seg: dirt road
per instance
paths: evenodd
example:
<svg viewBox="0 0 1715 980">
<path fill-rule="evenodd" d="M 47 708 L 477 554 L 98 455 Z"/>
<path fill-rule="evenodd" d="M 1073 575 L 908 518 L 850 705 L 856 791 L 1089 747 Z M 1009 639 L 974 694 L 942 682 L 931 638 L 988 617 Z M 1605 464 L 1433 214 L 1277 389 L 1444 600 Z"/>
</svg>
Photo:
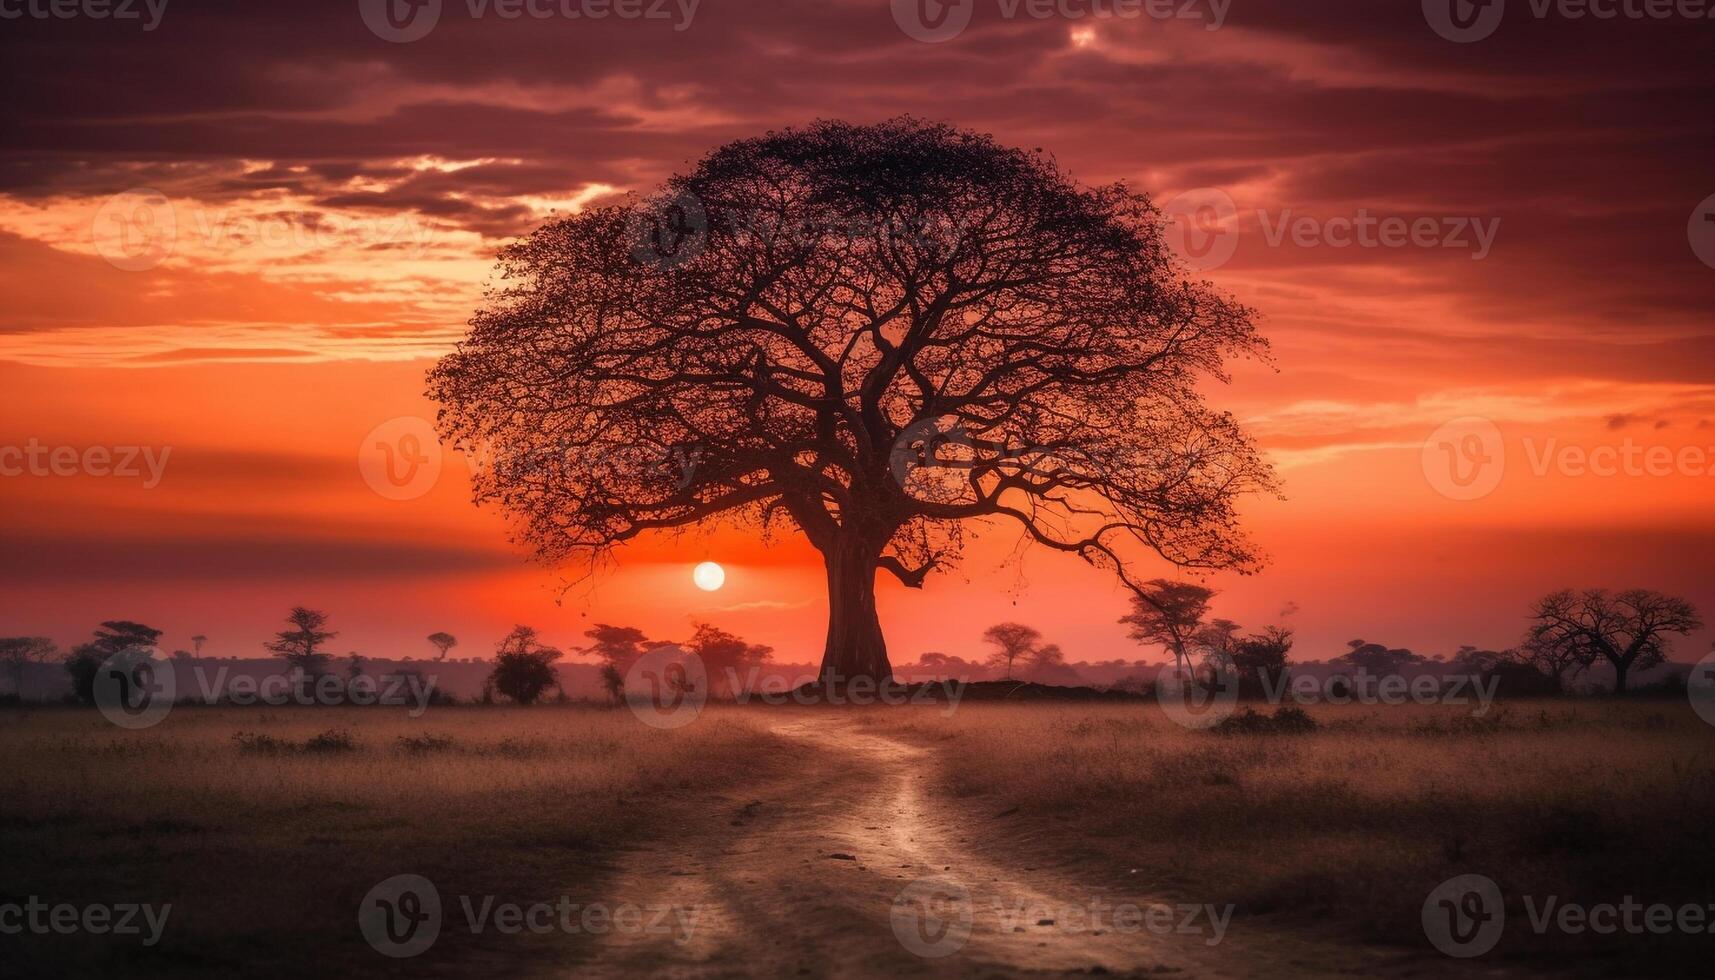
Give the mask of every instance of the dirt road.
<svg viewBox="0 0 1715 980">
<path fill-rule="evenodd" d="M 976 815 L 961 812 L 931 794 L 928 750 L 865 731 L 851 720 L 828 713 L 781 721 L 776 731 L 819 748 L 817 766 L 750 799 L 721 804 L 733 811 L 726 836 L 700 834 L 631 854 L 615 883 L 612 902 L 687 910 L 680 930 L 607 936 L 592 962 L 578 966 L 577 976 L 985 976 L 1094 974 L 1232 977 L 1496 975 L 1449 961 L 1296 937 L 1240 918 L 1224 919 L 1224 910 L 1149 894 L 1146 881 L 1133 888 L 1098 887 L 1075 871 L 981 856 L 971 841 Z"/>
</svg>

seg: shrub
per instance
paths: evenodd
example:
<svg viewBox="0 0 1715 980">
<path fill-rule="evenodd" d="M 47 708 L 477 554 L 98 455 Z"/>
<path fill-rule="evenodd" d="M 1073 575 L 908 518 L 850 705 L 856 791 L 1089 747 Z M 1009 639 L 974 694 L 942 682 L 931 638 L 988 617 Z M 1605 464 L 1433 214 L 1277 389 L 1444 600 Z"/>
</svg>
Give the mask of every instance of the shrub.
<svg viewBox="0 0 1715 980">
<path fill-rule="evenodd" d="M 311 753 L 338 753 L 354 751 L 358 747 L 350 732 L 340 729 L 333 729 L 317 735 L 307 740 L 302 747 L 303 751 Z"/>
<path fill-rule="evenodd" d="M 416 736 L 400 736 L 397 741 L 398 749 L 408 754 L 429 754 L 450 751 L 453 746 L 453 739 L 449 736 L 443 736 L 428 734 Z"/>
<path fill-rule="evenodd" d="M 293 747 L 291 743 L 265 734 L 238 732 L 231 737 L 237 744 L 240 752 L 245 754 L 276 755 L 291 751 Z"/>
</svg>

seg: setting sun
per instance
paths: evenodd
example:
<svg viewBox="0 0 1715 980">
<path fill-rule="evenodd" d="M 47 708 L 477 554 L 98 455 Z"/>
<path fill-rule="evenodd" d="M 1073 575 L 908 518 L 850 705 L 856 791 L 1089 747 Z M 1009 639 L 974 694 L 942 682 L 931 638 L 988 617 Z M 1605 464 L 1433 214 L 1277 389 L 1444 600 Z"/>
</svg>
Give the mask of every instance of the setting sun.
<svg viewBox="0 0 1715 980">
<path fill-rule="evenodd" d="M 718 590 L 724 585 L 725 573 L 721 565 L 711 561 L 706 561 L 697 565 L 694 569 L 692 575 L 694 582 L 699 589 L 712 592 Z"/>
</svg>

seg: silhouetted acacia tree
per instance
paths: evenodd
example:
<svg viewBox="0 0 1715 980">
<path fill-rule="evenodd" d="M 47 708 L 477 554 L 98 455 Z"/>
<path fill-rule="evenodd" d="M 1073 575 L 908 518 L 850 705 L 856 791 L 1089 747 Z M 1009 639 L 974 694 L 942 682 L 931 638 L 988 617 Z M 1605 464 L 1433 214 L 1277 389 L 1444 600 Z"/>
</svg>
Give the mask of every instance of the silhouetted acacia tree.
<svg viewBox="0 0 1715 980">
<path fill-rule="evenodd" d="M 498 643 L 495 664 L 485 686 L 486 690 L 496 692 L 521 705 L 534 704 L 548 688 L 559 686 L 558 673 L 553 663 L 563 655 L 559 649 L 542 644 L 533 628 L 520 625 Z"/>
<path fill-rule="evenodd" d="M 1383 644 L 1356 639 L 1348 642 L 1349 652 L 1331 660 L 1333 664 L 1351 666 L 1373 675 L 1397 675 L 1407 666 L 1426 662 L 1427 658 L 1407 648 L 1388 648 Z"/>
<path fill-rule="evenodd" d="M 1203 622 L 1215 590 L 1199 585 L 1163 579 L 1154 579 L 1134 587 L 1131 612 L 1118 621 L 1130 626 L 1129 637 L 1142 644 L 1159 645 L 1173 655 L 1176 669 L 1191 675 L 1190 651 L 1203 629 Z"/>
<path fill-rule="evenodd" d="M 101 623 L 90 642 L 75 647 L 64 663 L 71 678 L 76 699 L 85 704 L 94 704 L 94 684 L 101 665 L 113 657 L 120 655 L 139 655 L 154 649 L 163 632 L 142 624 L 129 621 L 106 621 Z"/>
<path fill-rule="evenodd" d="M 744 679 L 742 673 L 765 662 L 773 652 L 771 646 L 752 644 L 736 635 L 706 623 L 698 623 L 685 649 L 701 658 L 712 693 L 735 693 Z"/>
<path fill-rule="evenodd" d="M 1258 633 L 1233 641 L 1230 656 L 1232 666 L 1239 676 L 1240 692 L 1248 694 L 1277 689 L 1287 671 L 1287 661 L 1294 642 L 1293 632 L 1280 627 L 1271 626 Z"/>
<path fill-rule="evenodd" d="M 264 648 L 280 657 L 285 663 L 288 670 L 295 668 L 302 673 L 300 684 L 304 691 L 313 689 L 316 679 L 327 673 L 332 658 L 323 648 L 328 641 L 337 636 L 337 632 L 324 630 L 328 617 L 322 612 L 304 607 L 293 607 L 286 618 L 291 628 L 277 633 L 275 639 L 264 644 Z"/>
<path fill-rule="evenodd" d="M 21 697 L 23 693 L 23 678 L 27 664 L 42 663 L 54 658 L 58 651 L 57 645 L 46 637 L 0 637 L 0 667 L 5 670 L 11 681 L 12 692 Z"/>
<path fill-rule="evenodd" d="M 989 627 L 982 635 L 982 639 L 997 648 L 987 661 L 989 666 L 1003 669 L 1005 679 L 1012 679 L 1015 661 L 1026 657 L 1035 650 L 1042 637 L 1038 630 L 1023 624 L 1008 622 Z"/>
<path fill-rule="evenodd" d="M 457 646 L 458 642 L 457 638 L 450 633 L 442 632 L 436 632 L 431 634 L 426 638 L 438 651 L 436 658 L 437 662 L 445 659 L 451 649 Z"/>
<path fill-rule="evenodd" d="M 501 503 L 543 560 L 593 568 L 616 547 L 650 531 L 721 523 L 802 533 L 824 556 L 831 607 L 821 673 L 825 682 L 891 675 L 873 593 L 877 568 L 915 588 L 962 552 L 961 522 L 982 518 L 1017 525 L 1028 540 L 1112 570 L 1129 583 L 1131 563 L 1150 552 L 1192 568 L 1252 567 L 1256 557 L 1236 526 L 1235 499 L 1274 480 L 1230 415 L 1206 407 L 1202 392 L 1230 357 L 1262 353 L 1250 310 L 1179 273 L 1163 241 L 1159 212 L 1123 186 L 1079 188 L 1045 155 L 1003 147 L 984 136 L 906 119 L 864 127 L 829 121 L 728 144 L 667 185 L 657 201 L 590 209 L 547 225 L 500 254 L 504 286 L 490 295 L 460 347 L 429 375 L 444 435 L 492 462 L 475 476 L 476 500 Z M 677 465 L 623 465 L 638 458 Z"/>
<path fill-rule="evenodd" d="M 1691 633 L 1703 626 L 1697 611 L 1687 600 L 1641 589 L 1612 593 L 1601 588 L 1576 592 L 1565 589 L 1538 600 L 1533 609 L 1528 645 L 1550 649 L 1574 663 L 1593 663 L 1598 656 L 1607 660 L 1615 672 L 1615 693 L 1626 692 L 1628 674 L 1633 668 L 1646 669 L 1664 662 L 1673 636 Z"/>
</svg>

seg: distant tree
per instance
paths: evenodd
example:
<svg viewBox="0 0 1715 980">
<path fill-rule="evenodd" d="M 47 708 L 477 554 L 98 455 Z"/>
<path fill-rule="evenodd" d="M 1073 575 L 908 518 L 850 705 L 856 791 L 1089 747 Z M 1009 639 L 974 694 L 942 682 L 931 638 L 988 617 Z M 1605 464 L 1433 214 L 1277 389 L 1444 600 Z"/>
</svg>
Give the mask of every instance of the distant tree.
<svg viewBox="0 0 1715 980">
<path fill-rule="evenodd" d="M 1533 634 L 1528 636 L 1519 648 L 1507 651 L 1505 659 L 1530 667 L 1552 680 L 1554 693 L 1564 693 L 1571 679 L 1591 666 L 1600 654 L 1595 645 L 1588 643 L 1565 642 L 1549 637 L 1540 637 Z"/>
<path fill-rule="evenodd" d="M 488 692 L 496 692 L 521 705 L 533 705 L 549 687 L 558 687 L 558 673 L 553 663 L 563 655 L 559 649 L 542 644 L 533 628 L 520 625 L 498 643 L 495 665 L 485 685 L 485 700 L 491 699 Z"/>
<path fill-rule="evenodd" d="M 1689 634 L 1704 625 L 1694 607 L 1683 599 L 1640 588 L 1614 594 L 1602 588 L 1576 592 L 1564 589 L 1539 599 L 1532 608 L 1528 645 L 1539 651 L 1552 650 L 1556 659 L 1572 663 L 1593 663 L 1598 656 L 1607 660 L 1615 671 L 1615 693 L 1626 693 L 1628 674 L 1633 668 L 1646 669 L 1664 662 L 1673 636 Z"/>
<path fill-rule="evenodd" d="M 346 671 L 349 679 L 354 679 L 364 674 L 364 658 L 356 651 L 351 651 L 348 655 L 348 659 Z"/>
<path fill-rule="evenodd" d="M 312 688 L 317 678 L 327 673 L 332 657 L 322 649 L 326 643 L 339 634 L 323 629 L 327 624 L 327 616 L 322 612 L 299 606 L 292 608 L 286 619 L 292 628 L 278 632 L 275 639 L 264 644 L 264 648 L 279 656 L 285 663 L 288 670 L 296 669 L 301 672 L 300 684 L 305 691 Z"/>
<path fill-rule="evenodd" d="M 198 634 L 192 636 L 193 647 L 194 655 L 200 657 L 204 645 L 208 638 L 204 635 Z"/>
<path fill-rule="evenodd" d="M 429 635 L 426 639 L 439 651 L 435 661 L 444 661 L 450 649 L 458 645 L 458 639 L 450 633 L 442 632 L 436 632 Z"/>
<path fill-rule="evenodd" d="M 1031 653 L 1042 638 L 1040 632 L 1033 628 L 1019 623 L 1007 622 L 989 627 L 982 635 L 982 639 L 996 648 L 987 661 L 989 665 L 1003 670 L 1005 679 L 1012 679 L 1015 661 Z"/>
<path fill-rule="evenodd" d="M 596 624 L 593 628 L 586 630 L 584 636 L 592 641 L 590 645 L 581 648 L 581 652 L 592 654 L 624 675 L 645 651 L 648 641 L 642 631 L 633 627 Z"/>
<path fill-rule="evenodd" d="M 612 701 L 617 704 L 624 700 L 625 676 L 614 663 L 605 663 L 600 670 L 600 676 L 604 689 Z"/>
<path fill-rule="evenodd" d="M 1459 673 L 1481 676 L 1492 670 L 1499 664 L 1517 659 L 1518 651 L 1497 651 L 1480 649 L 1470 645 L 1463 645 L 1449 660 L 1450 667 Z"/>
<path fill-rule="evenodd" d="M 1231 651 L 1232 666 L 1240 676 L 1241 690 L 1253 683 L 1277 688 L 1287 669 L 1287 660 L 1294 643 L 1293 633 L 1286 629 L 1272 626 L 1259 633 L 1234 641 Z"/>
<path fill-rule="evenodd" d="M 27 664 L 46 662 L 58 654 L 58 647 L 46 637 L 0 637 L 0 666 L 10 675 L 13 692 L 21 697 L 23 693 L 23 678 Z"/>
<path fill-rule="evenodd" d="M 1427 658 L 1408 649 L 1402 648 L 1388 648 L 1384 645 L 1359 639 L 1348 642 L 1349 652 L 1332 660 L 1333 664 L 1355 667 L 1366 673 L 1377 675 L 1395 675 L 1401 673 L 1408 665 L 1427 663 Z"/>
<path fill-rule="evenodd" d="M 1215 592 L 1204 586 L 1162 579 L 1154 579 L 1144 583 L 1134 591 L 1132 598 L 1132 612 L 1118 621 L 1130 626 L 1129 638 L 1143 644 L 1160 646 L 1174 657 L 1176 669 L 1190 674 L 1190 651 L 1200 630 Z"/>
<path fill-rule="evenodd" d="M 1215 619 L 1197 630 L 1191 642 L 1191 648 L 1201 652 L 1204 666 L 1213 670 L 1225 670 L 1233 668 L 1233 651 L 1240 639 L 1240 626 L 1231 620 Z"/>
<path fill-rule="evenodd" d="M 64 663 L 72 681 L 74 694 L 78 701 L 87 704 L 94 704 L 94 683 L 100 666 L 111 658 L 120 655 L 132 655 L 154 649 L 163 632 L 142 624 L 129 621 L 106 621 L 101 623 L 90 642 L 75 647 Z"/>
<path fill-rule="evenodd" d="M 687 646 L 688 650 L 701 658 L 712 692 L 721 691 L 732 693 L 738 689 L 738 672 L 764 663 L 773 652 L 771 647 L 751 644 L 735 635 L 706 623 L 698 623 Z"/>
</svg>

